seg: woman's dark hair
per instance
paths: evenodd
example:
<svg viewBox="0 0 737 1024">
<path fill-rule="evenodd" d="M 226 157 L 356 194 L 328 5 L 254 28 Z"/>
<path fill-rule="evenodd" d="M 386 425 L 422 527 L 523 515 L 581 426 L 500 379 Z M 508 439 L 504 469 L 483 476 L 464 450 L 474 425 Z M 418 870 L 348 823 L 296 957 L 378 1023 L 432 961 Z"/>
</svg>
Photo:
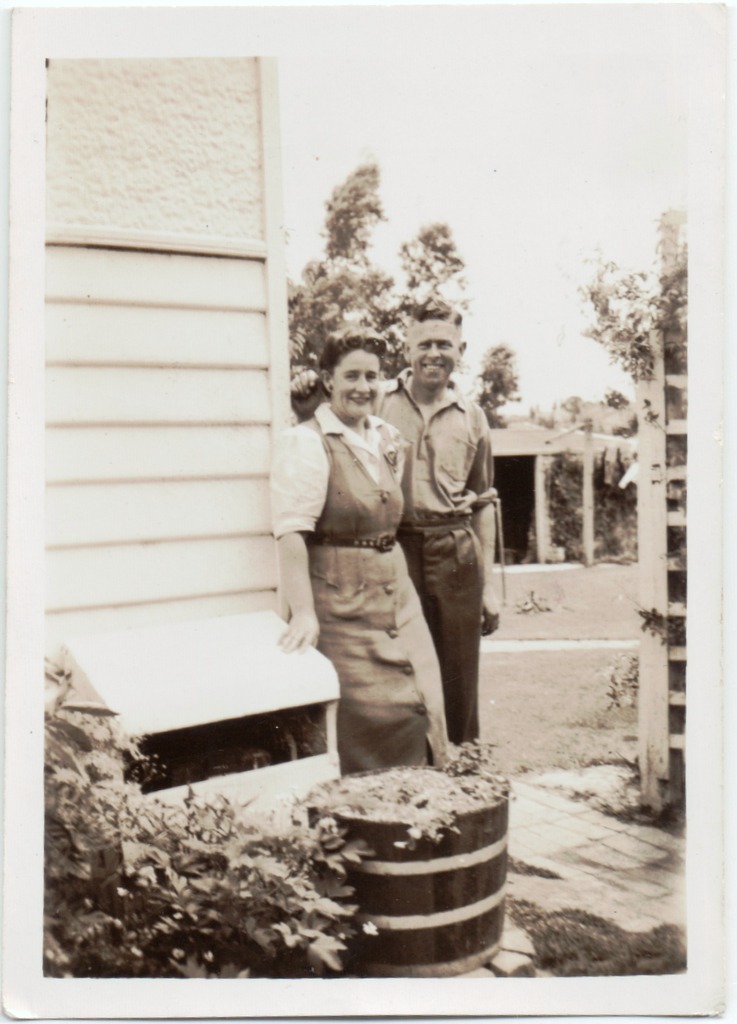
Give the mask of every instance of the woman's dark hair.
<svg viewBox="0 0 737 1024">
<path fill-rule="evenodd" d="M 354 325 L 342 329 L 334 335 L 329 336 L 323 348 L 320 358 L 320 369 L 332 373 L 340 361 L 348 352 L 360 349 L 374 354 L 381 360 L 386 350 L 386 342 L 373 329 L 358 325 Z"/>
<path fill-rule="evenodd" d="M 414 308 L 412 312 L 412 318 L 418 322 L 424 322 L 430 320 L 436 320 L 450 323 L 457 326 L 461 326 L 462 322 L 462 315 L 454 309 L 440 297 L 436 296 L 431 296 L 422 303 Z"/>
</svg>

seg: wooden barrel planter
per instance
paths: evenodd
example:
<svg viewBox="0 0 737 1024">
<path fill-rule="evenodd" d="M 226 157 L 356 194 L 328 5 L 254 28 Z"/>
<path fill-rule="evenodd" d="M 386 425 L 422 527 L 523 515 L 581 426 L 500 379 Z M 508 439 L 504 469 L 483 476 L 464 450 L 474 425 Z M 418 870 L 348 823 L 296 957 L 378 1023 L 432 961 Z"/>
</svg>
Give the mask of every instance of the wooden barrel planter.
<svg viewBox="0 0 737 1024">
<path fill-rule="evenodd" d="M 357 934 L 351 945 L 350 970 L 355 974 L 371 977 L 448 977 L 471 971 L 491 960 L 499 950 L 503 929 L 507 858 L 508 800 L 506 795 L 491 795 L 485 806 L 456 814 L 453 831 L 443 830 L 440 840 L 424 837 L 412 841 L 408 836 L 408 822 L 370 820 L 354 810 L 332 812 L 337 821 L 348 829 L 350 839 L 363 839 L 374 855 L 349 869 L 348 882 L 355 890 L 354 900 L 359 906 Z M 429 772 L 435 769 L 420 768 L 403 770 Z"/>
</svg>

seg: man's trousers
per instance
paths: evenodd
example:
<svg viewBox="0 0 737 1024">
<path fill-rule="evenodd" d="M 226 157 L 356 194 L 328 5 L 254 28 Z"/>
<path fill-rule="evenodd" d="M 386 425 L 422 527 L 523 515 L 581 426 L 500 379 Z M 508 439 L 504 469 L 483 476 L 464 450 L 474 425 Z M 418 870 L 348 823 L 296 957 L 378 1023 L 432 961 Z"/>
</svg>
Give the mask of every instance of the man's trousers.
<svg viewBox="0 0 737 1024">
<path fill-rule="evenodd" d="M 479 738 L 478 695 L 479 655 L 483 593 L 483 565 L 479 541 L 469 523 L 464 525 L 438 526 L 400 528 L 399 539 L 407 559 L 409 573 L 420 598 L 424 614 L 434 642 L 441 670 L 448 735 L 451 742 L 457 744 Z"/>
</svg>

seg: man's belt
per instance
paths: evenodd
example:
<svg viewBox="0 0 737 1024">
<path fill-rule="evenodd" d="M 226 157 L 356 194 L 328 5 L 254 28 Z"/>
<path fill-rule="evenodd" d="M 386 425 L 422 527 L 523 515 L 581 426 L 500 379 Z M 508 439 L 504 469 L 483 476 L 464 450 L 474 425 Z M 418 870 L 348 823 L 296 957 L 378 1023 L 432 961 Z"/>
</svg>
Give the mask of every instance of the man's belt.
<svg viewBox="0 0 737 1024">
<path fill-rule="evenodd" d="M 386 534 L 376 537 L 360 538 L 336 535 L 311 533 L 308 538 L 308 543 L 312 545 L 376 549 L 381 552 L 387 552 L 393 549 L 397 537 L 393 534 Z"/>
<path fill-rule="evenodd" d="M 444 532 L 454 529 L 471 526 L 472 517 L 470 512 L 465 514 L 445 514 L 441 513 L 419 516 L 400 524 L 398 532 L 402 534 Z"/>
</svg>

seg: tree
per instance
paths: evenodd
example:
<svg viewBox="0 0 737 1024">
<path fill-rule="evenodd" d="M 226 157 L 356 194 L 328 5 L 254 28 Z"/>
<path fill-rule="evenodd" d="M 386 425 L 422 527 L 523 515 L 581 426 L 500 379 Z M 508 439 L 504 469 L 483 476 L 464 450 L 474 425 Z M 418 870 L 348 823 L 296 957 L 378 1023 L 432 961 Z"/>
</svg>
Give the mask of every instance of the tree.
<svg viewBox="0 0 737 1024">
<path fill-rule="evenodd" d="M 366 163 L 350 174 L 346 181 L 336 187 L 326 205 L 327 214 L 324 235 L 326 239 L 326 254 L 329 261 L 342 261 L 368 266 L 368 248 L 372 229 L 379 223 L 386 220 L 378 193 L 380 178 L 378 165 Z"/>
<path fill-rule="evenodd" d="M 688 255 L 686 243 L 672 245 L 669 241 L 669 216 L 664 214 L 660 224 L 661 248 L 671 244 L 667 270 L 658 276 L 652 273 L 625 271 L 612 262 L 597 260 L 593 280 L 581 290 L 581 295 L 594 312 L 594 323 L 583 333 L 607 349 L 612 363 L 618 363 L 635 381 L 648 379 L 653 375 L 654 347 L 661 337 L 666 358 L 671 364 L 671 372 L 684 372 L 688 305 Z"/>
<path fill-rule="evenodd" d="M 399 254 L 405 286 L 398 289 L 393 278 L 370 261 L 369 252 L 372 231 L 385 217 L 379 194 L 380 174 L 378 165 L 370 163 L 359 167 L 334 189 L 326 204 L 326 218 L 322 234 L 325 241 L 324 257 L 306 264 L 298 282 L 289 282 L 288 299 L 292 375 L 303 383 L 307 380 L 306 371 L 316 369 L 325 339 L 347 320 L 372 327 L 388 342 L 384 368 L 388 377 L 394 376 L 405 366 L 402 345 L 412 308 L 432 293 L 438 294 L 463 310 L 469 305 L 462 295 L 466 285 L 463 275 L 465 265 L 456 248 L 450 228 L 446 224 L 436 223 L 422 227 L 415 238 L 401 246 Z"/>
<path fill-rule="evenodd" d="M 625 409 L 629 407 L 630 403 L 629 399 L 618 390 L 609 388 L 606 392 L 604 400 L 606 405 L 611 408 L 617 410 Z"/>
<path fill-rule="evenodd" d="M 520 400 L 518 390 L 518 378 L 515 353 L 506 345 L 502 344 L 487 350 L 482 359 L 481 370 L 477 378 L 477 387 L 476 400 L 483 408 L 490 426 L 495 428 L 506 426 L 506 421 L 498 411 L 503 405 Z"/>
<path fill-rule="evenodd" d="M 465 265 L 459 254 L 448 225 L 443 223 L 434 223 L 421 228 L 414 240 L 400 246 L 399 256 L 406 279 L 407 296 L 415 303 L 423 302 L 432 295 L 439 295 L 452 305 L 466 311 L 469 303 L 463 294 L 467 284 L 464 275 Z"/>
<path fill-rule="evenodd" d="M 384 217 L 378 192 L 379 170 L 373 163 L 361 166 L 333 191 L 326 204 L 326 217 L 323 235 L 325 242 L 325 258 L 307 263 L 298 283 L 289 282 L 288 299 L 291 362 L 295 372 L 316 368 L 325 339 L 348 318 L 379 330 L 386 320 L 391 318 L 393 279 L 370 263 L 368 252 L 371 231 Z"/>
<path fill-rule="evenodd" d="M 578 396 L 570 396 L 561 403 L 561 408 L 570 414 L 572 424 L 581 416 L 583 406 L 583 400 Z"/>
</svg>

